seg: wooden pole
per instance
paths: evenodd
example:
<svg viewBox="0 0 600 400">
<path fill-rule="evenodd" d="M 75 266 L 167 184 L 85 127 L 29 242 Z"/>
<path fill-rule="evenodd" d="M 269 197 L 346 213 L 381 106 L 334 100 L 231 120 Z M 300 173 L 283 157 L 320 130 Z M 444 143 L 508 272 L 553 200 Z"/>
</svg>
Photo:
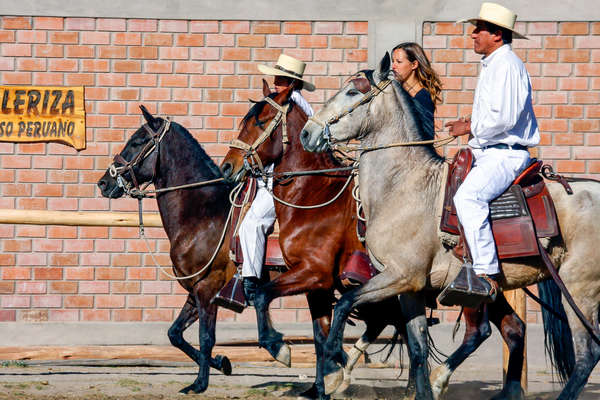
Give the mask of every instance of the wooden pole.
<svg viewBox="0 0 600 400">
<path fill-rule="evenodd" d="M 57 225 L 80 226 L 112 226 L 135 227 L 139 226 L 139 218 L 138 213 L 128 212 L 86 212 L 64 211 L 30 210 L 0 209 L 0 223 L 5 224 Z M 143 222 L 145 227 L 162 227 L 162 222 L 158 213 L 143 213 Z"/>
<path fill-rule="evenodd" d="M 527 314 L 526 299 L 524 291 L 518 289 L 504 292 L 506 298 L 508 302 L 512 307 L 520 318 L 526 323 L 527 319 Z M 525 337 L 525 344 L 523 352 L 523 369 L 521 379 L 521 384 L 523 389 L 527 394 L 528 388 L 528 376 L 526 336 Z M 506 375 L 508 366 L 509 352 L 507 345 L 503 341 L 503 374 L 504 382 L 506 379 Z"/>
</svg>

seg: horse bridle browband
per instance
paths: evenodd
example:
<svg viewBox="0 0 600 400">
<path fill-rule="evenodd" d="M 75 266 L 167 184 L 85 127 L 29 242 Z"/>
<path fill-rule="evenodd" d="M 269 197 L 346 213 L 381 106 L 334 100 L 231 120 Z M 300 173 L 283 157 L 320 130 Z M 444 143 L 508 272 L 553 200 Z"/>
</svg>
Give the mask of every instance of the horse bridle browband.
<svg viewBox="0 0 600 400">
<path fill-rule="evenodd" d="M 241 150 L 246 152 L 244 156 L 244 168 L 251 173 L 258 169 L 261 175 L 265 175 L 264 166 L 257 152 L 258 148 L 263 144 L 280 123 L 282 124 L 282 139 L 284 153 L 289 140 L 287 133 L 287 121 L 286 117 L 290 104 L 280 105 L 269 97 L 265 97 L 264 100 L 270 105 L 278 111 L 276 115 L 271 121 L 267 127 L 257 139 L 251 145 L 236 138 L 230 142 L 229 147 Z"/>
<path fill-rule="evenodd" d="M 341 113 L 330 117 L 327 121 L 323 122 L 313 116 L 308 118 L 309 120 L 319 125 L 323 128 L 323 136 L 327 141 L 330 146 L 335 143 L 331 137 L 330 126 L 340 121 L 345 116 L 350 114 L 360 106 L 369 103 L 378 95 L 383 92 L 392 81 L 393 80 L 389 80 L 382 81 L 380 85 L 378 85 L 363 72 L 360 73 L 350 78 L 350 82 L 356 82 L 355 87 L 363 93 L 363 97 L 353 104 L 347 109 Z M 362 81 L 367 81 L 368 86 L 364 85 Z M 365 92 L 365 88 L 369 90 Z"/>
<path fill-rule="evenodd" d="M 155 132 L 147 123 L 142 126 L 150 135 L 151 140 L 147 142 L 140 152 L 134 156 L 132 160 L 128 161 L 119 153 L 114 156 L 113 161 L 109 167 L 109 173 L 112 178 L 116 179 L 118 186 L 124 189 L 129 195 L 132 189 L 140 190 L 139 183 L 134 172 L 134 167 L 149 156 L 154 150 L 159 148 L 160 143 L 169 129 L 170 125 L 170 119 L 165 119 L 159 129 Z M 131 182 L 128 182 L 123 176 L 129 171 L 131 178 Z M 156 165 L 158 161 L 158 156 L 153 169 L 153 178 L 156 174 Z M 146 182 L 146 186 L 150 184 L 153 179 Z"/>
</svg>

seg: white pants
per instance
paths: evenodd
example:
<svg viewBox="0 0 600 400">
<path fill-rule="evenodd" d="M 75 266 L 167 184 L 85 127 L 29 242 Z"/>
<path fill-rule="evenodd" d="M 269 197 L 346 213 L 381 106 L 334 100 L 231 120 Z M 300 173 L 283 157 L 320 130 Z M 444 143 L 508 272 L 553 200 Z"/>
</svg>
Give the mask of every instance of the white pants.
<svg viewBox="0 0 600 400">
<path fill-rule="evenodd" d="M 529 153 L 525 150 L 516 150 L 489 148 L 484 150 L 478 149 L 473 149 L 473 154 L 475 158 L 474 166 L 454 196 L 454 204 L 468 245 L 473 259 L 473 268 L 477 274 L 494 274 L 500 272 L 495 244 L 489 220 L 489 202 L 503 193 L 520 173 L 527 167 L 530 161 Z"/>
<path fill-rule="evenodd" d="M 243 277 L 255 277 L 260 278 L 264 261 L 267 236 L 272 230 L 276 217 L 274 202 L 273 198 L 265 186 L 265 182 L 258 178 L 256 196 L 249 210 L 245 216 L 239 228 L 239 234 L 243 257 L 242 274 Z"/>
</svg>

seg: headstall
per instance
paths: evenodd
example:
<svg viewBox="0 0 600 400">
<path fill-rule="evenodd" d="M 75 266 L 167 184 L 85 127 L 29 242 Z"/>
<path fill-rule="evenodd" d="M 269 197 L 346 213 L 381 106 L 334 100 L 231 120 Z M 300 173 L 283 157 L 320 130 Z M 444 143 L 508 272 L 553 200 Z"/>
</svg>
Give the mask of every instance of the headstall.
<svg viewBox="0 0 600 400">
<path fill-rule="evenodd" d="M 159 148 L 160 143 L 169 129 L 170 125 L 170 119 L 165 119 L 159 129 L 155 131 L 147 124 L 143 125 L 144 129 L 150 134 L 151 140 L 147 142 L 140 152 L 134 156 L 132 160 L 128 161 L 119 153 L 114 156 L 113 161 L 109 167 L 110 176 L 116 180 L 119 187 L 123 188 L 127 194 L 131 195 L 134 188 L 137 192 L 141 192 L 139 183 L 134 172 L 134 167 L 148 157 L 154 150 Z M 131 177 L 131 181 L 127 181 L 124 176 L 128 171 Z M 155 175 L 158 156 L 153 169 L 153 178 Z M 153 180 L 152 179 L 145 183 L 147 187 Z"/>
<path fill-rule="evenodd" d="M 276 115 L 271 121 L 267 127 L 257 139 L 250 145 L 238 139 L 233 139 L 230 143 L 229 147 L 238 149 L 246 152 L 244 156 L 244 168 L 253 174 L 258 169 L 261 175 L 265 175 L 264 166 L 257 152 L 258 148 L 263 144 L 280 123 L 282 124 L 282 135 L 283 149 L 285 150 L 289 140 L 287 133 L 287 121 L 286 117 L 290 104 L 280 105 L 270 98 L 265 96 L 264 100 L 279 112 Z"/>
<path fill-rule="evenodd" d="M 366 74 L 363 71 L 349 79 L 363 95 L 362 98 L 353 104 L 347 109 L 341 113 L 330 117 L 327 121 L 323 122 L 313 116 L 308 119 L 323 127 L 323 136 L 327 141 L 330 146 L 336 142 L 331 138 L 330 126 L 340 121 L 345 116 L 351 113 L 361 105 L 369 103 L 378 95 L 383 92 L 392 81 L 390 79 L 383 81 L 379 85 L 367 78 Z"/>
</svg>

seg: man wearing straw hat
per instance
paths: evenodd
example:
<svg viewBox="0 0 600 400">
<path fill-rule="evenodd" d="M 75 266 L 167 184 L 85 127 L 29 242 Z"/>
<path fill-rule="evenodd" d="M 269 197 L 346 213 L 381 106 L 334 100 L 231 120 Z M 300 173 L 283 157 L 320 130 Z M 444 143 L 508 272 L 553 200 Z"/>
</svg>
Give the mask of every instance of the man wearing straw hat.
<svg viewBox="0 0 600 400">
<path fill-rule="evenodd" d="M 471 35 L 475 52 L 482 55 L 480 73 L 475 93 L 471 117 L 448 123 L 451 136 L 471 135 L 469 145 L 472 149 L 475 161 L 472 169 L 456 193 L 454 202 L 464 235 L 472 256 L 473 268 L 479 279 L 474 282 L 487 294 L 484 301 L 489 302 L 495 300 L 500 272 L 497 254 L 489 220 L 489 202 L 503 193 L 530 162 L 528 148 L 539 144 L 540 136 L 532 105 L 532 91 L 529 75 L 523 63 L 511 48 L 512 38 L 527 39 L 513 29 L 517 14 L 502 6 L 494 3 L 483 3 L 478 17 L 467 20 L 476 27 Z"/>
<path fill-rule="evenodd" d="M 242 275 L 244 279 L 244 293 L 249 304 L 253 305 L 255 292 L 259 285 L 263 267 L 267 235 L 272 230 L 276 217 L 273 197 L 268 190 L 272 190 L 272 180 L 265 182 L 258 177 L 256 196 L 239 229 L 240 242 L 243 256 Z M 264 65 L 258 65 L 259 71 L 266 75 L 274 76 L 274 90 L 278 93 L 292 85 L 293 89 L 291 100 L 302 109 L 307 116 L 313 116 L 313 109 L 300 93 L 300 89 L 314 92 L 315 86 L 302 78 L 306 63 L 281 53 L 275 66 L 271 67 Z M 272 172 L 273 164 L 265 167 L 266 172 Z"/>
</svg>

